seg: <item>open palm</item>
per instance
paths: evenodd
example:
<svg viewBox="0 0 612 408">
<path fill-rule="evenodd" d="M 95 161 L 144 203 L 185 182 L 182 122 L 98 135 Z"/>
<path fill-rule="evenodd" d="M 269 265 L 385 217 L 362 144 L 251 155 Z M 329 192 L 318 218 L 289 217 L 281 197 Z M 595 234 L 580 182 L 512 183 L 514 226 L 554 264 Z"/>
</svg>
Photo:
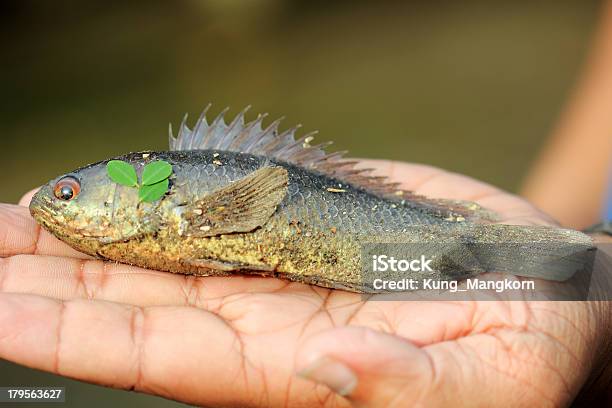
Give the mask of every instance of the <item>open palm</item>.
<svg viewBox="0 0 612 408">
<path fill-rule="evenodd" d="M 218 406 L 342 406 L 351 405 L 393 406 L 428 405 L 524 405 L 535 402 L 553 406 L 569 404 L 586 380 L 598 352 L 598 320 L 592 317 L 600 305 L 583 302 L 452 302 L 418 301 L 402 302 L 363 300 L 360 295 L 269 278 L 247 277 L 196 277 L 170 274 L 92 259 L 69 248 L 37 226 L 25 206 L 1 205 L 0 211 L 0 357 L 24 365 L 107 386 L 136 390 L 194 404 Z M 428 196 L 472 200 L 500 214 L 506 224 L 552 224 L 550 219 L 523 200 L 466 177 L 426 166 L 372 161 L 367 164 L 406 188 Z"/>
</svg>

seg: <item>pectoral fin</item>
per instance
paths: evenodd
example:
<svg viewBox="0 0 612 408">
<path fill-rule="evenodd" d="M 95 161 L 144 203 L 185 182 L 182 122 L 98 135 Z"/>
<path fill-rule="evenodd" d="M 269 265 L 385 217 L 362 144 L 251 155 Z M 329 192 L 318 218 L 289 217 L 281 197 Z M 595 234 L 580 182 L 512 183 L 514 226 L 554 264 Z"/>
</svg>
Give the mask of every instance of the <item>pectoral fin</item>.
<svg viewBox="0 0 612 408">
<path fill-rule="evenodd" d="M 287 191 L 288 177 L 287 171 L 281 167 L 264 167 L 208 195 L 197 201 L 186 210 L 183 216 L 184 233 L 189 236 L 204 237 L 240 232 L 249 232 L 261 226 L 268 220 L 284 197 Z"/>
</svg>

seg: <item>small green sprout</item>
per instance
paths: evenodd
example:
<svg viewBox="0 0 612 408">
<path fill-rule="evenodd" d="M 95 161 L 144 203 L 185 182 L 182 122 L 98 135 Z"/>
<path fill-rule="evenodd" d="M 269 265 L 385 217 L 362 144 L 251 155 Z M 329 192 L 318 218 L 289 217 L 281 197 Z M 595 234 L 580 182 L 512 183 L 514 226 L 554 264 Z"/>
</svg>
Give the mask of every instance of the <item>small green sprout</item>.
<svg viewBox="0 0 612 408">
<path fill-rule="evenodd" d="M 116 183 L 129 187 L 137 187 L 140 201 L 151 203 L 157 201 L 168 191 L 169 185 L 169 179 L 173 170 L 171 165 L 167 162 L 160 160 L 149 163 L 143 168 L 141 184 L 138 180 L 137 174 L 133 166 L 124 161 L 118 160 L 112 160 L 107 163 L 107 172 L 110 179 Z"/>
</svg>

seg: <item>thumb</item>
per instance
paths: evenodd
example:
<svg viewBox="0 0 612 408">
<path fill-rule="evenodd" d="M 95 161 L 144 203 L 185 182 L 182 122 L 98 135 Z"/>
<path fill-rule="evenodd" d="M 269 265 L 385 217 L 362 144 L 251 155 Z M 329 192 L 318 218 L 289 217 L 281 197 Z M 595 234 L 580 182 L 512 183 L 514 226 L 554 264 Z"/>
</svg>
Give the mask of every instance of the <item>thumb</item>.
<svg viewBox="0 0 612 408">
<path fill-rule="evenodd" d="M 359 327 L 344 327 L 321 332 L 307 339 L 298 352 L 296 363 L 298 376 L 324 385 L 350 400 L 354 406 L 409 406 L 418 405 L 426 395 L 430 393 L 435 378 L 433 365 L 426 352 L 408 342 L 394 336 Z"/>
</svg>

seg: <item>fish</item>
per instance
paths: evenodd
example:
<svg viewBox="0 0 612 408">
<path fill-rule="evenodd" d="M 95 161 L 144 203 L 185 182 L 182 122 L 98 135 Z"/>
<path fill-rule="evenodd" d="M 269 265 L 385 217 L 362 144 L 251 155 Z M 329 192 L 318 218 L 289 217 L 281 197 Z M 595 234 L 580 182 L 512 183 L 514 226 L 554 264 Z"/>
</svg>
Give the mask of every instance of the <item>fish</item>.
<svg viewBox="0 0 612 408">
<path fill-rule="evenodd" d="M 313 145 L 313 132 L 297 137 L 297 126 L 280 132 L 280 119 L 263 126 L 264 114 L 246 121 L 247 108 L 227 123 L 224 110 L 209 123 L 207 117 L 208 105 L 191 130 L 185 114 L 176 138 L 169 126 L 169 150 L 134 152 L 85 166 L 52 179 L 35 194 L 30 205 L 30 213 L 41 226 L 78 251 L 102 259 L 166 272 L 204 276 L 228 276 L 234 274 L 250 274 L 274 277 L 324 287 L 361 293 L 379 293 L 364 271 L 364 264 L 369 264 L 364 248 L 378 248 L 382 245 L 413 246 L 443 253 L 436 262 L 437 269 L 431 273 L 439 279 L 456 280 L 486 272 L 498 271 L 528 277 L 557 281 L 568 280 L 580 265 L 575 255 L 592 247 L 592 240 L 582 232 L 554 227 L 505 225 L 497 223 L 497 215 L 472 202 L 428 198 L 400 188 L 383 177 L 373 177 L 370 169 L 356 168 L 357 161 L 344 158 L 346 152 L 326 153 L 327 143 Z M 137 184 L 125 185 L 114 181 L 108 168 L 118 162 L 131 167 L 143 186 L 147 166 L 153 163 L 169 165 L 167 178 L 154 182 L 161 195 L 145 201 Z M 424 271 L 405 271 L 403 277 L 424 277 Z"/>
</svg>

